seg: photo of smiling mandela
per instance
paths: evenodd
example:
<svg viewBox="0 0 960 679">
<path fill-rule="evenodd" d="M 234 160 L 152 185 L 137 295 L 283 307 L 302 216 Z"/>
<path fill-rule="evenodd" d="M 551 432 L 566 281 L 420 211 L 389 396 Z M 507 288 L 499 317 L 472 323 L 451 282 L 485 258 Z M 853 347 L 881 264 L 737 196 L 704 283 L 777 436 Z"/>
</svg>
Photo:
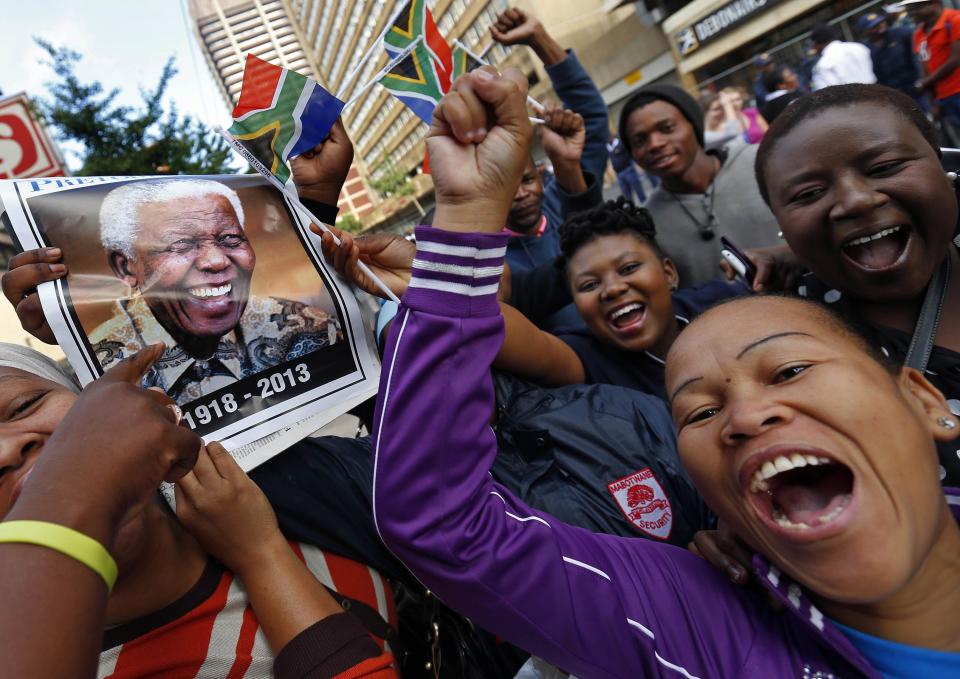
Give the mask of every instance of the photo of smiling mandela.
<svg viewBox="0 0 960 679">
<path fill-rule="evenodd" d="M 343 340 L 338 320 L 320 308 L 298 301 L 250 294 L 257 257 L 245 231 L 244 210 L 237 192 L 218 181 L 194 178 L 141 180 L 112 189 L 104 198 L 99 210 L 100 238 L 111 271 L 131 292 L 114 303 L 111 317 L 88 333 L 90 344 L 104 370 L 148 344 L 162 341 L 168 347 L 144 380 L 144 386 L 158 386 L 181 405 L 261 371 Z"/>
</svg>

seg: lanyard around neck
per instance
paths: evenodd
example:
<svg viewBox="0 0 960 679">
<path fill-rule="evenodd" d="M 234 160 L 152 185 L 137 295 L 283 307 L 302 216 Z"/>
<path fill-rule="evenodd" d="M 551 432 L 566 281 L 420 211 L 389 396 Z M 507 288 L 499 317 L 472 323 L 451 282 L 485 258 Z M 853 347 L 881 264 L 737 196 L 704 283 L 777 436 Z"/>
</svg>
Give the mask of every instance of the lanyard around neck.
<svg viewBox="0 0 960 679">
<path fill-rule="evenodd" d="M 926 292 L 920 314 L 913 333 L 904 364 L 921 372 L 925 371 L 933 348 L 945 298 L 947 285 L 951 272 L 951 258 L 949 252 L 943 263 L 934 273 Z"/>
</svg>

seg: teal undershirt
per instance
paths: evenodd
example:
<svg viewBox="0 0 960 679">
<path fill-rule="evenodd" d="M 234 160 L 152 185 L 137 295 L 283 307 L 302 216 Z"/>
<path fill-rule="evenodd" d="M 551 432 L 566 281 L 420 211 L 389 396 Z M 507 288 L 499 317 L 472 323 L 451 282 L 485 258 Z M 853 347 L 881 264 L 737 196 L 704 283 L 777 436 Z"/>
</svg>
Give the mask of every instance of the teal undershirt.
<svg viewBox="0 0 960 679">
<path fill-rule="evenodd" d="M 943 677 L 960 677 L 960 653 L 938 651 L 897 643 L 866 634 L 833 621 L 834 624 L 885 679 L 913 679 L 919 677 L 926 679 L 933 679 Z"/>
</svg>

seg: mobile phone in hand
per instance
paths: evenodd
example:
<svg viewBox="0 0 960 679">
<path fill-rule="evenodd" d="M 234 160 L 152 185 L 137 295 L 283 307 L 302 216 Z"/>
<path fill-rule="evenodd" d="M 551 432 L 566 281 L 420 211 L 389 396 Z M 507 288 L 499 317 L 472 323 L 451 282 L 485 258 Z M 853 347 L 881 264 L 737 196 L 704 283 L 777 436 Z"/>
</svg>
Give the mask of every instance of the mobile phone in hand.
<svg viewBox="0 0 960 679">
<path fill-rule="evenodd" d="M 721 254 L 724 258 L 738 274 L 742 278 L 752 287 L 757 271 L 756 267 L 746 254 L 730 240 L 724 236 L 721 236 Z"/>
</svg>

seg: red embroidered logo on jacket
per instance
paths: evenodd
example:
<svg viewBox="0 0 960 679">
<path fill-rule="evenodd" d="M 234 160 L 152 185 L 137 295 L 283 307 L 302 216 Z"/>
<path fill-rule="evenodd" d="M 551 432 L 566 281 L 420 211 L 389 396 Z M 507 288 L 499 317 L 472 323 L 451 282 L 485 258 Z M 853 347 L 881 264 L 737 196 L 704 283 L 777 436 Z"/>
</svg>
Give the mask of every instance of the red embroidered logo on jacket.
<svg viewBox="0 0 960 679">
<path fill-rule="evenodd" d="M 671 534 L 673 517 L 671 505 L 663 489 L 650 468 L 645 468 L 635 473 L 608 484 L 608 488 L 624 515 L 632 524 L 643 532 L 661 540 L 667 540 Z"/>
</svg>

